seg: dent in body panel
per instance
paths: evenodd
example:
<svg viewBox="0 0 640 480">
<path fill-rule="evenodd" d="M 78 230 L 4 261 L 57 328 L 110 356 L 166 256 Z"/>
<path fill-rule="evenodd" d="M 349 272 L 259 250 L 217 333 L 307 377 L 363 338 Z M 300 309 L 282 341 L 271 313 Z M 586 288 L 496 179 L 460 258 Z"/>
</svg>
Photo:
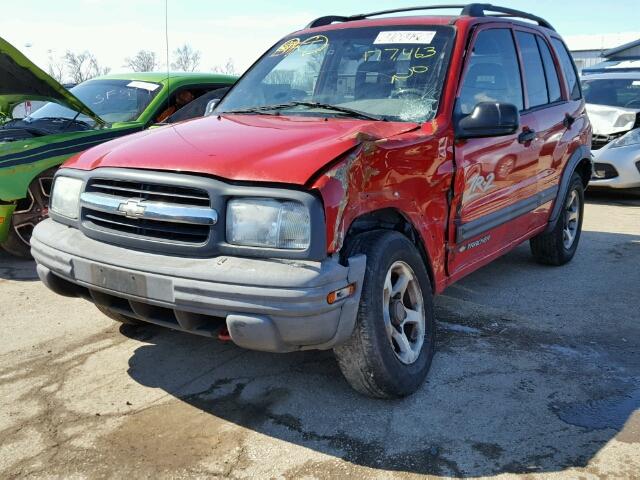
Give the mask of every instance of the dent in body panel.
<svg viewBox="0 0 640 480">
<path fill-rule="evenodd" d="M 384 209 L 393 209 L 401 213 L 414 227 L 420 235 L 434 274 L 434 282 L 437 286 L 444 281 L 444 261 L 448 212 L 448 194 L 451 187 L 454 168 L 452 143 L 449 136 L 441 132 L 435 135 L 433 123 L 424 125 L 419 129 L 389 138 L 384 138 L 362 133 L 357 135 L 357 145 L 334 166 L 318 176 L 311 186 L 321 194 L 324 203 L 327 228 L 328 254 L 340 252 L 350 226 L 354 220 L 365 214 Z"/>
</svg>

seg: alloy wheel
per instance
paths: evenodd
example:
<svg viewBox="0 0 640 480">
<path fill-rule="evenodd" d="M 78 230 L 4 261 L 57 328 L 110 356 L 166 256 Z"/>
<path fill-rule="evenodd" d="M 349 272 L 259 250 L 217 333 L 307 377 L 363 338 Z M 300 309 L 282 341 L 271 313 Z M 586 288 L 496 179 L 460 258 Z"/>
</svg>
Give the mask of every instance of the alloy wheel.
<svg viewBox="0 0 640 480">
<path fill-rule="evenodd" d="M 29 186 L 26 199 L 20 201 L 16 210 L 12 216 L 12 227 L 20 241 L 28 246 L 34 229 L 37 224 L 48 216 L 49 203 L 52 183 L 53 181 L 53 173 L 40 176 Z"/>
<path fill-rule="evenodd" d="M 564 224 L 563 235 L 563 244 L 566 249 L 570 249 L 574 242 L 578 232 L 580 216 L 580 199 L 578 194 L 574 189 L 570 193 L 565 206 Z"/>
<path fill-rule="evenodd" d="M 417 277 L 409 265 L 401 261 L 397 261 L 388 269 L 383 289 L 383 314 L 387 335 L 396 356 L 403 364 L 412 364 L 419 358 L 425 338 L 426 322 L 423 295 Z"/>
</svg>

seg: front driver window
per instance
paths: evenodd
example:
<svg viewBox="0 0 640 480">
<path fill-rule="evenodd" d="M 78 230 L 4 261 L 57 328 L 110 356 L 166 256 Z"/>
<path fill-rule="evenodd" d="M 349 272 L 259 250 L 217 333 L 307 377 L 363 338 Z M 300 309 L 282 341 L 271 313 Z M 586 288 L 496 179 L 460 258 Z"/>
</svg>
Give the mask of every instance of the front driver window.
<svg viewBox="0 0 640 480">
<path fill-rule="evenodd" d="M 485 102 L 500 102 L 513 104 L 517 106 L 519 110 L 523 110 L 523 96 L 520 72 L 516 50 L 510 29 L 488 29 L 480 32 L 476 39 L 462 85 L 457 105 L 458 111 L 465 115 L 470 114 L 478 103 Z"/>
</svg>

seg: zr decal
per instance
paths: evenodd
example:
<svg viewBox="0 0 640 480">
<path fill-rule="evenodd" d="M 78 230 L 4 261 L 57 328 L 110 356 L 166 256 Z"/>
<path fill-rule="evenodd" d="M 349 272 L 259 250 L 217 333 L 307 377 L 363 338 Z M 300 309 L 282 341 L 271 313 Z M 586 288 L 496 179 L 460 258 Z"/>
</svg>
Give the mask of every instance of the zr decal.
<svg viewBox="0 0 640 480">
<path fill-rule="evenodd" d="M 485 177 L 480 174 L 472 176 L 467 182 L 469 186 L 467 191 L 468 191 L 469 196 L 474 197 L 485 193 L 494 188 L 495 175 L 494 173 L 490 173 Z"/>
</svg>

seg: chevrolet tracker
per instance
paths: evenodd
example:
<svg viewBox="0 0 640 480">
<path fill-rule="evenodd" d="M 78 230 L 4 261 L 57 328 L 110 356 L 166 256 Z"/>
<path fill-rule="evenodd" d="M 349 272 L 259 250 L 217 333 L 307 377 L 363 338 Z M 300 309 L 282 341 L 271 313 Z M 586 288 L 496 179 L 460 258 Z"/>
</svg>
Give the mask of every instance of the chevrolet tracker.
<svg viewBox="0 0 640 480">
<path fill-rule="evenodd" d="M 202 98 L 230 85 L 235 81 L 235 77 L 213 74 L 176 73 L 169 76 L 165 73 L 133 73 L 105 76 L 89 80 L 68 90 L 34 64 L 7 42 L 0 37 L 0 247 L 14 255 L 25 257 L 30 253 L 29 241 L 36 224 L 47 216 L 53 175 L 58 166 L 74 154 L 111 139 L 142 130 L 159 121 L 166 121 L 170 114 L 177 116 L 188 109 L 177 110 L 185 99 Z M 39 108 L 29 112 L 29 105 L 44 101 L 50 102 Z"/>
<path fill-rule="evenodd" d="M 326 16 L 277 43 L 232 87 L 211 116 L 140 133 L 106 143 L 74 157 L 55 176 L 50 219 L 36 226 L 31 245 L 40 278 L 56 293 L 87 298 L 112 319 L 126 323 L 148 322 L 187 332 L 233 340 L 240 347 L 275 352 L 332 348 L 347 380 L 359 393 L 382 398 L 405 396 L 419 388 L 430 368 L 435 346 L 433 295 L 528 239 L 537 261 L 560 266 L 573 258 L 580 240 L 585 188 L 592 174 L 591 129 L 574 64 L 561 38 L 546 21 L 526 13 L 483 4 L 469 4 L 459 16 L 384 17 L 397 11 L 428 10 L 435 7 L 396 10 L 349 17 Z"/>
</svg>

